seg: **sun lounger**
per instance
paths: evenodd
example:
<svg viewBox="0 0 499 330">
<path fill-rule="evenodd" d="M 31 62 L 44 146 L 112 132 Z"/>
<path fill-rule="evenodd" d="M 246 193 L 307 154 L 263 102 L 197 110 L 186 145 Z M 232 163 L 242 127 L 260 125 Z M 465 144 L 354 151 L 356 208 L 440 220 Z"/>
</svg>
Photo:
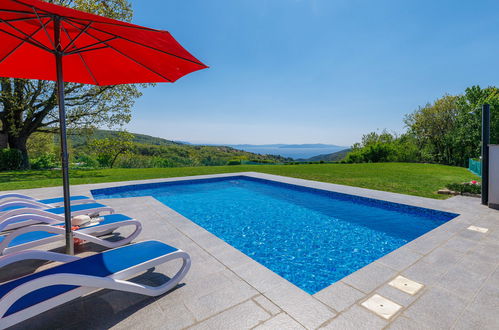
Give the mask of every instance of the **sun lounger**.
<svg viewBox="0 0 499 330">
<path fill-rule="evenodd" d="M 1 194 L 0 197 L 0 202 L 9 199 L 22 200 L 41 201 L 43 200 L 37 199 L 28 195 L 21 194 L 15 193 L 9 193 L 7 194 Z M 60 197 L 56 198 L 48 199 L 53 201 L 49 202 L 50 204 L 55 203 L 63 203 L 64 199 L 64 197 Z M 71 200 L 90 199 L 86 196 L 71 196 Z"/>
<path fill-rule="evenodd" d="M 142 229 L 140 221 L 133 219 L 121 214 L 112 214 L 101 217 L 102 221 L 96 222 L 95 224 L 73 230 L 74 238 L 97 244 L 109 248 L 115 248 L 129 243 L 139 235 Z M 24 250 L 30 249 L 50 243 L 64 240 L 65 234 L 64 223 L 50 225 L 33 225 L 15 230 L 4 236 L 0 236 L 0 255 L 4 255 Z M 109 233 L 127 226 L 134 226 L 135 230 L 129 235 L 117 241 L 110 241 L 97 237 Z"/>
<path fill-rule="evenodd" d="M 64 202 L 62 198 L 55 198 L 51 199 L 38 200 L 16 199 L 10 199 L 0 200 L 0 215 L 10 210 L 22 208 L 30 208 L 45 209 L 49 208 L 62 207 Z M 71 205 L 75 205 L 96 203 L 96 201 L 85 196 L 73 196 L 71 199 Z"/>
<path fill-rule="evenodd" d="M 165 293 L 174 288 L 190 269 L 190 257 L 186 252 L 157 241 L 146 241 L 111 250 L 87 257 L 82 258 L 55 253 L 38 251 L 23 251 L 0 258 L 0 267 L 18 261 L 30 259 L 37 259 L 64 262 L 64 264 L 10 281 L 0 285 L 0 328 L 5 328 L 42 313 L 55 307 L 99 289 L 108 289 L 136 293 L 151 296 L 157 296 Z M 126 280 L 137 274 L 175 259 L 182 259 L 183 263 L 178 272 L 168 281 L 158 286 L 154 287 L 136 283 Z"/>
<path fill-rule="evenodd" d="M 39 223 L 54 224 L 64 222 L 64 207 L 58 207 L 54 208 L 41 209 L 25 208 L 21 208 L 13 209 L 0 215 L 0 231 L 9 230 Z M 83 215 L 97 215 L 103 212 L 109 212 L 110 214 L 114 213 L 114 209 L 105 205 L 98 203 L 74 205 L 71 206 L 71 212 L 72 216 Z"/>
</svg>

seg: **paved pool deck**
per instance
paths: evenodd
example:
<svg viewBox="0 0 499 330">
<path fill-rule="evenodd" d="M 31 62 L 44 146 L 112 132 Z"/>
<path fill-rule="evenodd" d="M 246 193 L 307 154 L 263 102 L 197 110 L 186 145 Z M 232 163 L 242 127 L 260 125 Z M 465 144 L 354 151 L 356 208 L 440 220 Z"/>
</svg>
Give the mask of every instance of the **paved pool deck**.
<svg viewBox="0 0 499 330">
<path fill-rule="evenodd" d="M 143 231 L 138 240 L 160 240 L 188 252 L 192 259 L 192 268 L 178 288 L 162 296 L 153 298 L 135 294 L 103 290 L 66 304 L 22 323 L 16 328 L 27 329 L 41 328 L 52 329 L 185 329 L 332 329 L 499 329 L 499 211 L 482 206 L 479 199 L 459 196 L 444 200 L 439 200 L 258 173 L 244 173 L 188 177 L 194 179 L 244 175 L 373 198 L 456 213 L 461 215 L 313 295 L 308 294 L 189 220 L 151 197 L 143 197 L 101 200 L 106 204 L 115 208 L 117 213 L 123 213 L 143 221 Z M 395 314 L 387 320 L 364 307 L 364 302 L 377 294 L 400 306 Z M 180 180 L 186 177 L 73 186 L 71 193 L 90 195 L 90 190 L 125 185 Z M 164 265 L 137 277 L 137 282 L 161 284 L 177 265 Z M 423 285 L 415 295 L 408 294 L 388 284 L 399 275 Z M 12 275 L 52 266 L 29 263 L 20 265 L 14 265 L 3 271 L 2 280 L 8 279 Z M 16 191 L 41 198 L 61 196 L 61 187 Z M 87 244 L 81 252 L 82 255 L 94 253 L 98 247 Z M 468 230 L 471 225 L 489 229 L 486 233 Z M 62 242 L 45 247 L 61 251 Z"/>
</svg>

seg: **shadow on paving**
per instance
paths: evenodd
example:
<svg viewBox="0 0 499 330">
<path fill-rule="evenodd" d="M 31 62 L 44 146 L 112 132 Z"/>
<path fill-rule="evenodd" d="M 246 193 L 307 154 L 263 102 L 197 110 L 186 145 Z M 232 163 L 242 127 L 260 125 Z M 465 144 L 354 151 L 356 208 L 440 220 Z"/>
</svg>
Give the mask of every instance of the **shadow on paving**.
<svg viewBox="0 0 499 330">
<path fill-rule="evenodd" d="M 155 302 L 159 298 L 165 296 L 183 286 L 185 284 L 180 284 L 169 292 L 157 297 L 151 297 L 138 294 L 112 290 L 101 290 L 84 297 L 76 299 L 63 305 L 52 309 L 25 321 L 13 327 L 13 329 L 102 329 L 108 329 L 124 320 L 140 310 Z M 154 272 L 154 268 L 130 280 L 142 284 L 153 286 L 157 286 L 162 284 L 171 279 L 163 274 Z"/>
<path fill-rule="evenodd" d="M 81 297 L 54 308 L 12 327 L 14 329 L 107 329 L 115 325 L 164 296 L 165 296 L 186 284 L 181 283 L 172 290 L 158 297 L 152 297 L 139 294 L 112 290 L 101 290 L 86 296 Z M 26 260 L 3 267 L 0 273 L 0 283 L 31 274 L 52 267 L 52 263 L 38 260 Z M 167 275 L 155 272 L 155 267 L 129 280 L 137 283 L 152 286 L 158 286 L 171 279 Z M 100 252 L 108 249 L 93 243 L 87 243 L 83 245 L 75 247 L 76 255 L 83 256 Z M 110 241 L 116 241 L 122 238 L 119 234 L 113 233 L 105 238 Z M 60 241 L 57 248 L 49 250 L 53 252 L 64 253 L 65 248 L 60 246 Z"/>
</svg>

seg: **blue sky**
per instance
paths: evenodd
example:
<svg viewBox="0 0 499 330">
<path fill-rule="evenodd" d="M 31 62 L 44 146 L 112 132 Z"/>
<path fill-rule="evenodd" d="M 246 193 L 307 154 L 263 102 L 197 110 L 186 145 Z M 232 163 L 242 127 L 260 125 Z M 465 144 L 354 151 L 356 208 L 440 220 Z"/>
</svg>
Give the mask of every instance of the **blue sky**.
<svg viewBox="0 0 499 330">
<path fill-rule="evenodd" d="M 323 143 L 350 145 L 359 140 L 364 133 L 385 128 L 399 132 L 404 130 L 402 122 L 404 115 L 446 93 L 457 94 L 472 85 L 498 85 L 499 69 L 499 48 L 498 1 L 428 0 L 359 1 L 353 0 L 132 0 L 135 13 L 134 23 L 168 31 L 191 52 L 211 68 L 187 76 L 173 84 L 161 84 L 144 90 L 144 96 L 137 101 L 128 130 L 170 139 L 201 143 L 250 144 L 281 143 Z"/>
</svg>

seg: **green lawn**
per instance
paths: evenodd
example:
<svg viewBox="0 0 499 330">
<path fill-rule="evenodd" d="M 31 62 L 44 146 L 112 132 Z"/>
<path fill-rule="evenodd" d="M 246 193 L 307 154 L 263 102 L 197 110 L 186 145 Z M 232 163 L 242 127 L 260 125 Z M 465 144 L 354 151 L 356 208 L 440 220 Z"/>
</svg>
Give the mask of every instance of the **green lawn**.
<svg viewBox="0 0 499 330">
<path fill-rule="evenodd" d="M 477 180 L 477 177 L 464 168 L 427 164 L 397 163 L 377 163 L 373 164 L 330 164 L 286 165 L 254 165 L 232 166 L 137 169 L 71 170 L 71 185 L 159 178 L 248 171 L 260 172 L 319 181 L 387 191 L 433 198 L 442 199 L 449 197 L 436 194 L 437 190 L 449 183 Z M 30 171 L 0 172 L 0 190 L 9 190 L 55 186 L 61 185 L 61 171 L 49 170 L 47 171 Z"/>
</svg>

